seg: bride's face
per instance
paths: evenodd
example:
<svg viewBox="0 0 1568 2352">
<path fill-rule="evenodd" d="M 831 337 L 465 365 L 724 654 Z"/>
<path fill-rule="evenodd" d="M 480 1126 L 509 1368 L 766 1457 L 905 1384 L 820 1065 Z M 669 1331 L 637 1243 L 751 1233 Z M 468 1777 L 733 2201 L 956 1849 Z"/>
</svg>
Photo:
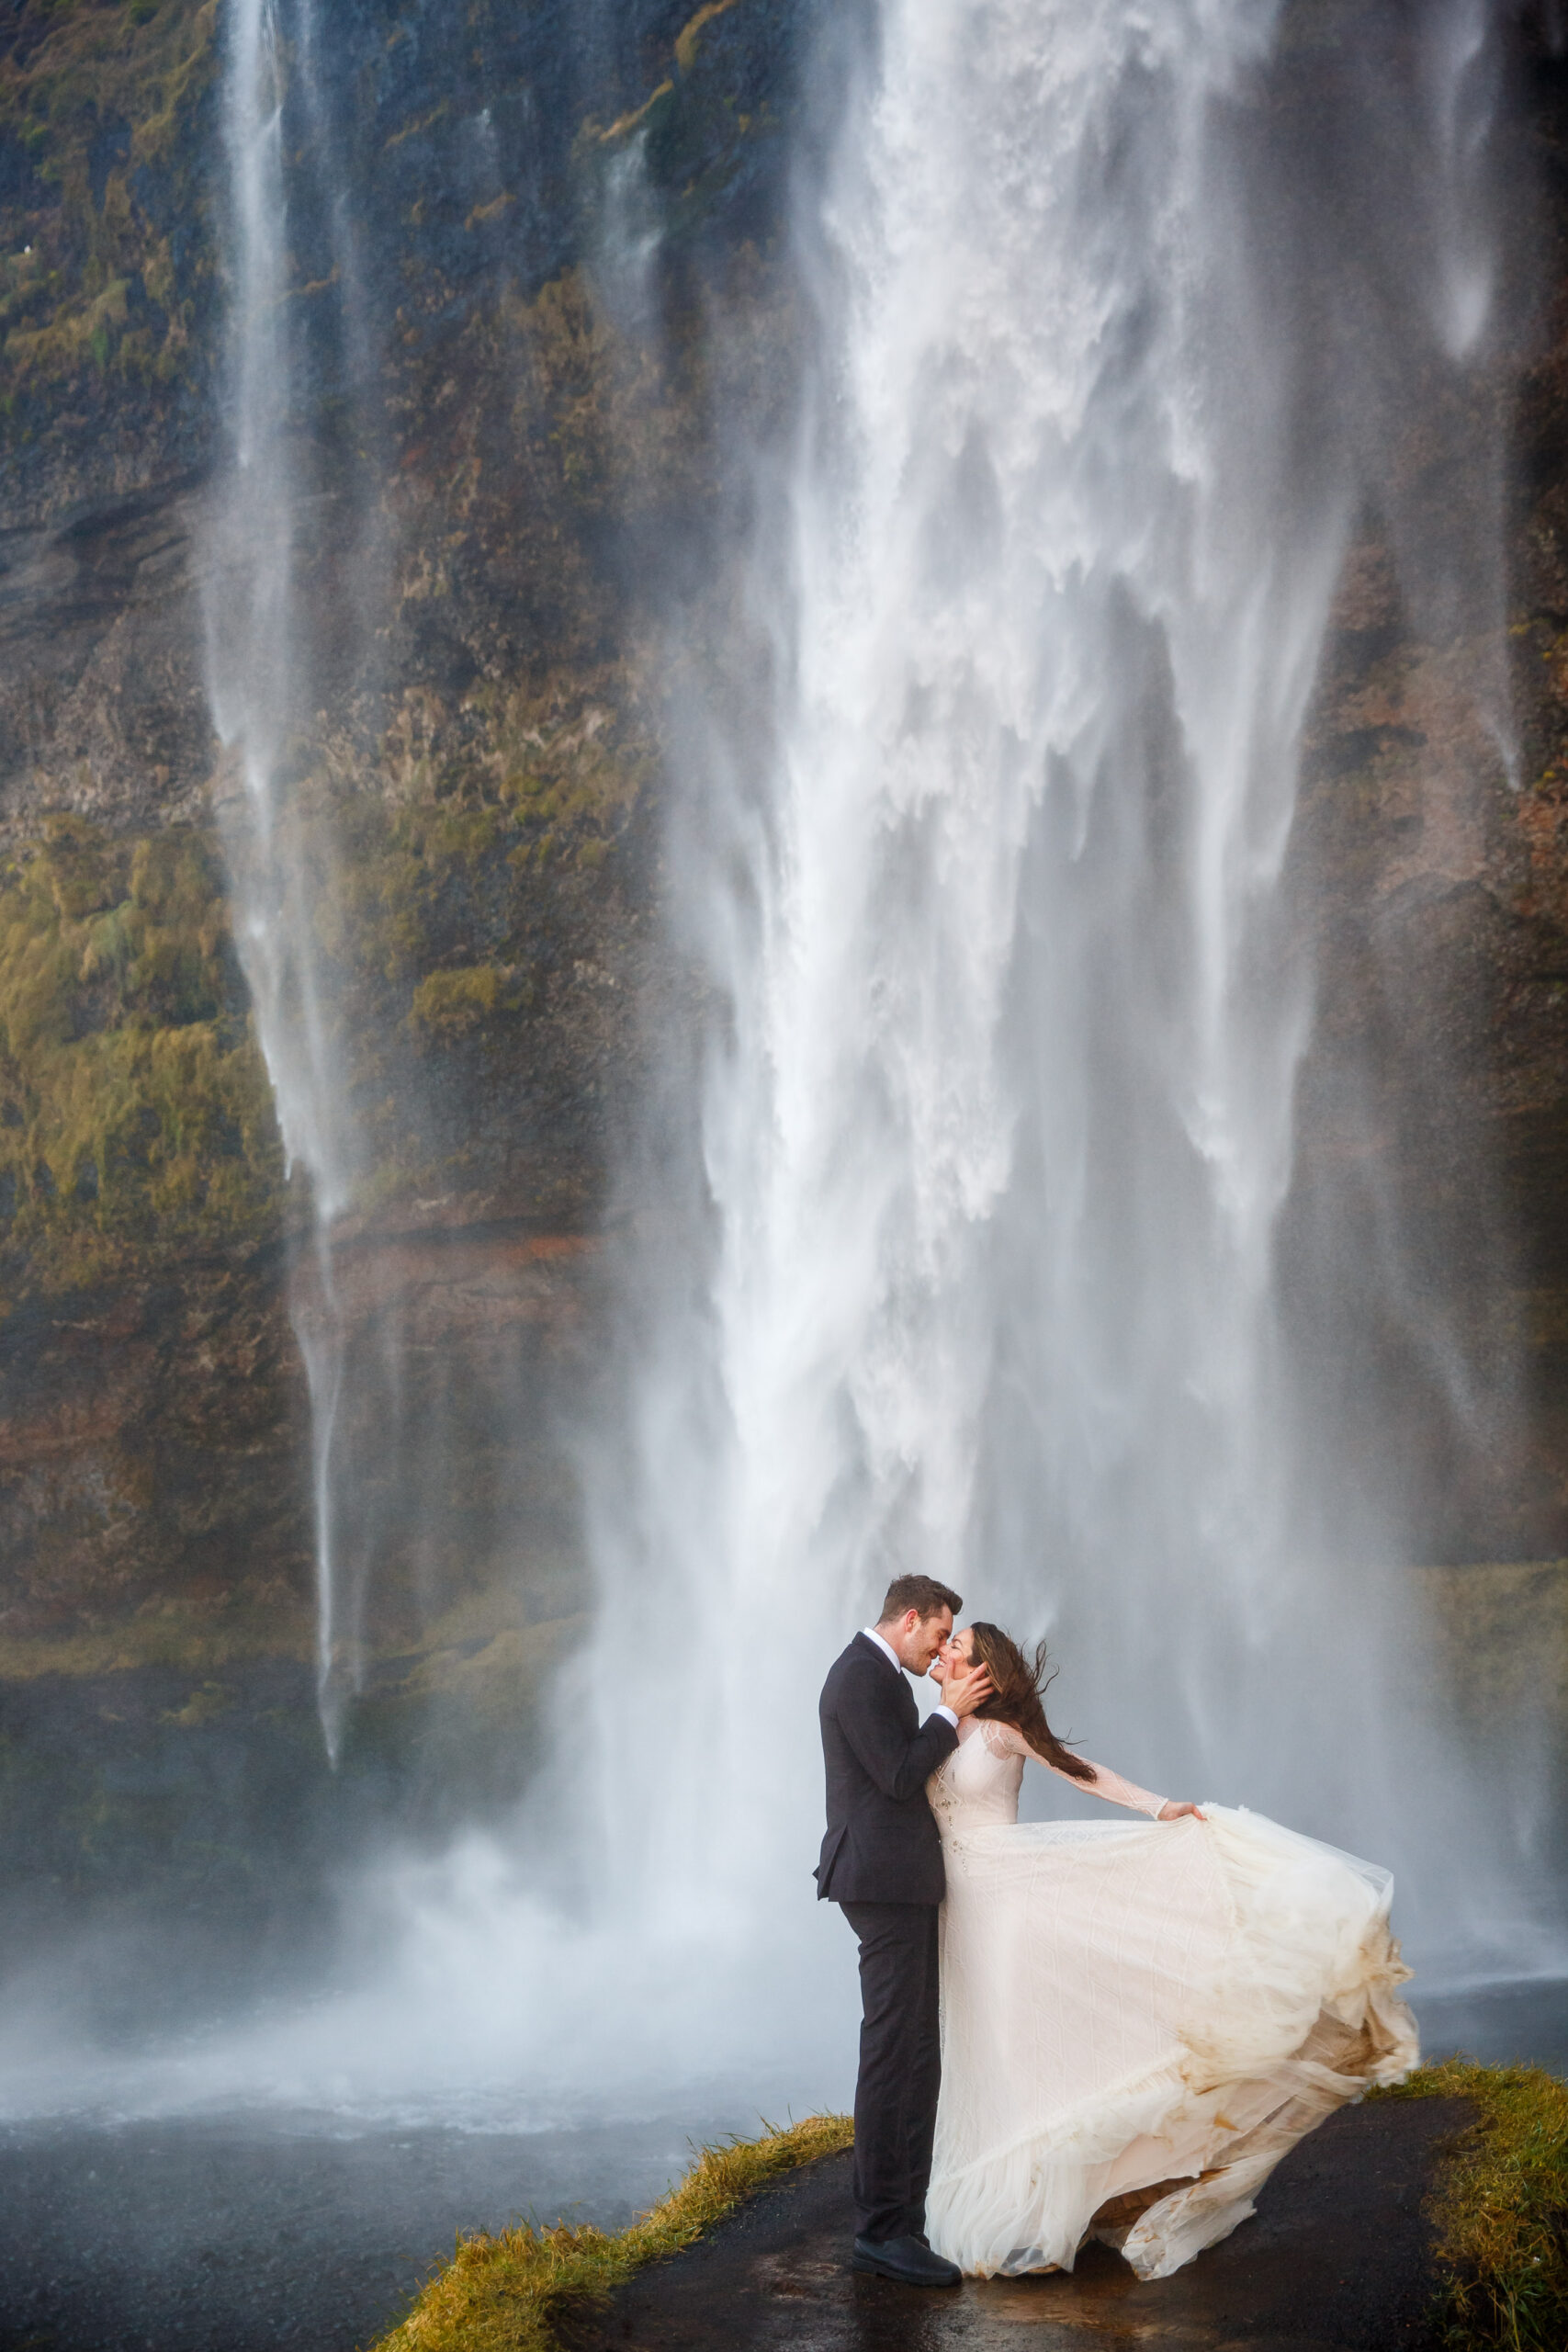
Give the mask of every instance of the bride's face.
<svg viewBox="0 0 1568 2352">
<path fill-rule="evenodd" d="M 942 1681 L 953 1672 L 964 1670 L 971 1665 L 973 1657 L 973 1640 L 969 1628 L 952 1633 L 938 1653 L 930 1670 L 932 1678 Z"/>
</svg>

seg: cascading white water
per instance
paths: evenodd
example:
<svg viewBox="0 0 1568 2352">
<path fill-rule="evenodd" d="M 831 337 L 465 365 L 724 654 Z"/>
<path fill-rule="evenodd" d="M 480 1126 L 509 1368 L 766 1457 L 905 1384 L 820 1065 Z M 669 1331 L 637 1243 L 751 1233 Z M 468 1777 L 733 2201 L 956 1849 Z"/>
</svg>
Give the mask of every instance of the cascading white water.
<svg viewBox="0 0 1568 2352">
<path fill-rule="evenodd" d="M 704 1205 L 671 1282 L 664 1236 L 639 1286 L 624 1480 L 593 1495 L 604 1613 L 596 1653 L 609 1883 L 636 1917 L 705 1905 L 776 1949 L 798 1944 L 818 1817 L 815 1681 L 897 1566 L 955 1582 L 972 1611 L 1055 1639 L 1066 1725 L 1091 1754 L 1176 1793 L 1242 1801 L 1397 1863 L 1421 1956 L 1451 1967 L 1514 1964 L 1529 1943 L 1517 1859 L 1500 1851 L 1453 1741 L 1399 1694 L 1403 1604 L 1365 1568 L 1401 1557 L 1397 1488 L 1348 1495 L 1303 1408 L 1280 1292 L 1278 1223 L 1292 1179 L 1294 1090 L 1313 1023 L 1312 958 L 1284 891 L 1304 724 L 1342 562 L 1389 446 L 1314 344 L 1313 267 L 1356 271 L 1324 200 L 1315 221 L 1280 205 L 1255 85 L 1287 22 L 1276 0 L 1082 6 L 1030 0 L 886 0 L 823 188 L 802 195 L 804 267 L 819 298 L 813 382 L 785 491 L 764 488 L 730 675 L 765 647 L 773 705 L 716 687 L 682 752 L 705 777 L 676 836 L 682 913 L 719 1006 L 695 1103 Z M 1408 176 L 1386 187 L 1409 282 L 1372 326 L 1374 368 L 1473 359 L 1486 323 L 1490 265 L 1483 180 L 1494 30 L 1480 0 L 1448 0 L 1418 29 L 1408 83 L 1382 93 Z"/>
<path fill-rule="evenodd" d="M 284 180 L 285 46 L 273 0 L 234 0 L 228 30 L 224 125 L 230 191 L 230 461 L 217 497 L 205 580 L 209 695 L 216 728 L 243 787 L 219 802 L 234 881 L 236 934 L 288 1163 L 310 1184 L 314 1248 L 293 1286 L 294 1321 L 307 1372 L 312 1419 L 312 1478 L 318 1586 L 318 1684 L 323 1734 L 335 1758 L 346 1696 L 358 1673 L 356 1628 L 346 1622 L 334 1556 L 333 1453 L 344 1374 L 346 1338 L 332 1277 L 331 1225 L 349 1201 L 358 1159 L 323 998 L 310 900 L 310 860 L 321 854 L 319 842 L 307 848 L 290 802 L 291 757 L 297 760 L 302 715 L 305 625 L 297 591 L 297 524 L 304 492 L 297 463 L 296 372 L 299 358 L 290 318 L 289 226 Z M 307 71 L 316 30 L 307 0 L 299 26 Z"/>
</svg>

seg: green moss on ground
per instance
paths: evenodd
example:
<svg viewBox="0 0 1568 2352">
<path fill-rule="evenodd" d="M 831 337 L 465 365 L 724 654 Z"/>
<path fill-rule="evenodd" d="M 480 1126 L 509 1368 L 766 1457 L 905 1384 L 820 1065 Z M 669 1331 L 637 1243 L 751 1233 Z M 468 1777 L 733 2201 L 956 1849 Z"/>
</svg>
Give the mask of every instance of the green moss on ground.
<svg viewBox="0 0 1568 2352">
<path fill-rule="evenodd" d="M 115 840 L 78 817 L 58 816 L 0 868 L 0 1287 L 77 1288 L 160 1252 L 271 1238 L 281 1216 L 283 1170 L 271 1094 L 233 956 L 221 869 L 210 838 L 183 826 L 141 840 Z"/>
<path fill-rule="evenodd" d="M 76 388 L 117 379 L 121 383 L 171 383 L 187 368 L 197 313 L 215 268 L 209 238 L 188 231 L 206 212 L 190 177 L 200 145 L 189 133 L 217 71 L 218 0 L 24 0 L 0 46 L 0 155 L 8 198 L 0 208 L 0 439 L 27 440 L 48 426 L 48 411 Z"/>
<path fill-rule="evenodd" d="M 626 2231 L 614 2235 L 591 2228 L 522 2228 L 462 2239 L 452 2262 L 430 2279 L 404 2323 L 385 2338 L 377 2352 L 552 2352 L 558 2322 L 572 2304 L 601 2300 L 647 2263 L 681 2251 L 784 2172 L 850 2146 L 853 2126 L 847 2116 L 818 2116 L 782 2131 L 704 2150 L 680 2188 Z"/>
<path fill-rule="evenodd" d="M 1487 2066 L 1458 2058 L 1416 2072 L 1404 2085 L 1371 2095 L 1383 2098 L 1452 2097 L 1470 2101 L 1476 2120 L 1455 2142 L 1443 2165 L 1429 2209 L 1443 2281 L 1437 2317 L 1443 2342 L 1458 2352 L 1560 2352 L 1568 2340 L 1568 2084 L 1536 2066 Z"/>
</svg>

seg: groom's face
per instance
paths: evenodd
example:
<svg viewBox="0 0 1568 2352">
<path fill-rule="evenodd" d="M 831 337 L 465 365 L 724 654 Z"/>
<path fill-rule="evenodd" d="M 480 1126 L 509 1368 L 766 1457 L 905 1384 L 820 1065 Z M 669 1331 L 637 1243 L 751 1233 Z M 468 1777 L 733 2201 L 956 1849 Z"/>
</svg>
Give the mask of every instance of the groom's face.
<svg viewBox="0 0 1568 2352">
<path fill-rule="evenodd" d="M 944 1608 L 922 1620 L 911 1609 L 900 1622 L 899 1632 L 894 1645 L 906 1669 L 916 1675 L 925 1675 L 951 1635 L 953 1622 L 951 1610 Z"/>
</svg>

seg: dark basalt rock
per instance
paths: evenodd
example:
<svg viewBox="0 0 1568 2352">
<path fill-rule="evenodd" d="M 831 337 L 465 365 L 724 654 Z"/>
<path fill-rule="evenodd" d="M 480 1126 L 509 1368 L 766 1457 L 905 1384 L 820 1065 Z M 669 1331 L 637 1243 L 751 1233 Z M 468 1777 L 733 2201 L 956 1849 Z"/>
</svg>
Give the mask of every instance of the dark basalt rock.
<svg viewBox="0 0 1568 2352">
<path fill-rule="evenodd" d="M 1462 2099 L 1378 2103 L 1340 2111 L 1289 2154 L 1259 2195 L 1257 2215 L 1173 2278 L 1143 2285 L 1114 2253 L 1090 2246 L 1071 2275 L 964 2283 L 956 2292 L 907 2289 L 850 2272 L 850 2155 L 829 2158 L 764 2192 L 694 2248 L 640 2274 L 597 2313 L 574 2315 L 562 2334 L 574 2352 L 1013 2352 L 1021 2340 L 1050 2352 L 1073 2352 L 1087 2342 L 1190 2346 L 1193 2352 L 1437 2352 L 1431 2312 L 1438 2282 L 1422 2209 L 1439 2154 L 1468 2120 Z"/>
<path fill-rule="evenodd" d="M 1431 2313 L 1438 2282 L 1422 2208 L 1441 2148 L 1465 2125 L 1464 2100 L 1411 2100 L 1342 2109 L 1289 2154 L 1260 2194 L 1256 2216 L 1171 2278 L 1141 2283 L 1115 2253 L 1090 2245 L 1071 2274 L 1029 2279 L 969 2279 L 944 2294 L 855 2276 L 849 2268 L 849 2157 L 829 2157 L 762 2194 L 697 2245 L 631 2279 L 602 2312 L 569 2318 L 563 2342 L 581 2352 L 765 2352 L 781 2344 L 804 2352 L 1011 2352 L 1021 2340 L 1066 2352 L 1082 2343 L 1177 2345 L 1205 2352 L 1258 2344 L 1258 2352 L 1438 2352 Z"/>
</svg>

